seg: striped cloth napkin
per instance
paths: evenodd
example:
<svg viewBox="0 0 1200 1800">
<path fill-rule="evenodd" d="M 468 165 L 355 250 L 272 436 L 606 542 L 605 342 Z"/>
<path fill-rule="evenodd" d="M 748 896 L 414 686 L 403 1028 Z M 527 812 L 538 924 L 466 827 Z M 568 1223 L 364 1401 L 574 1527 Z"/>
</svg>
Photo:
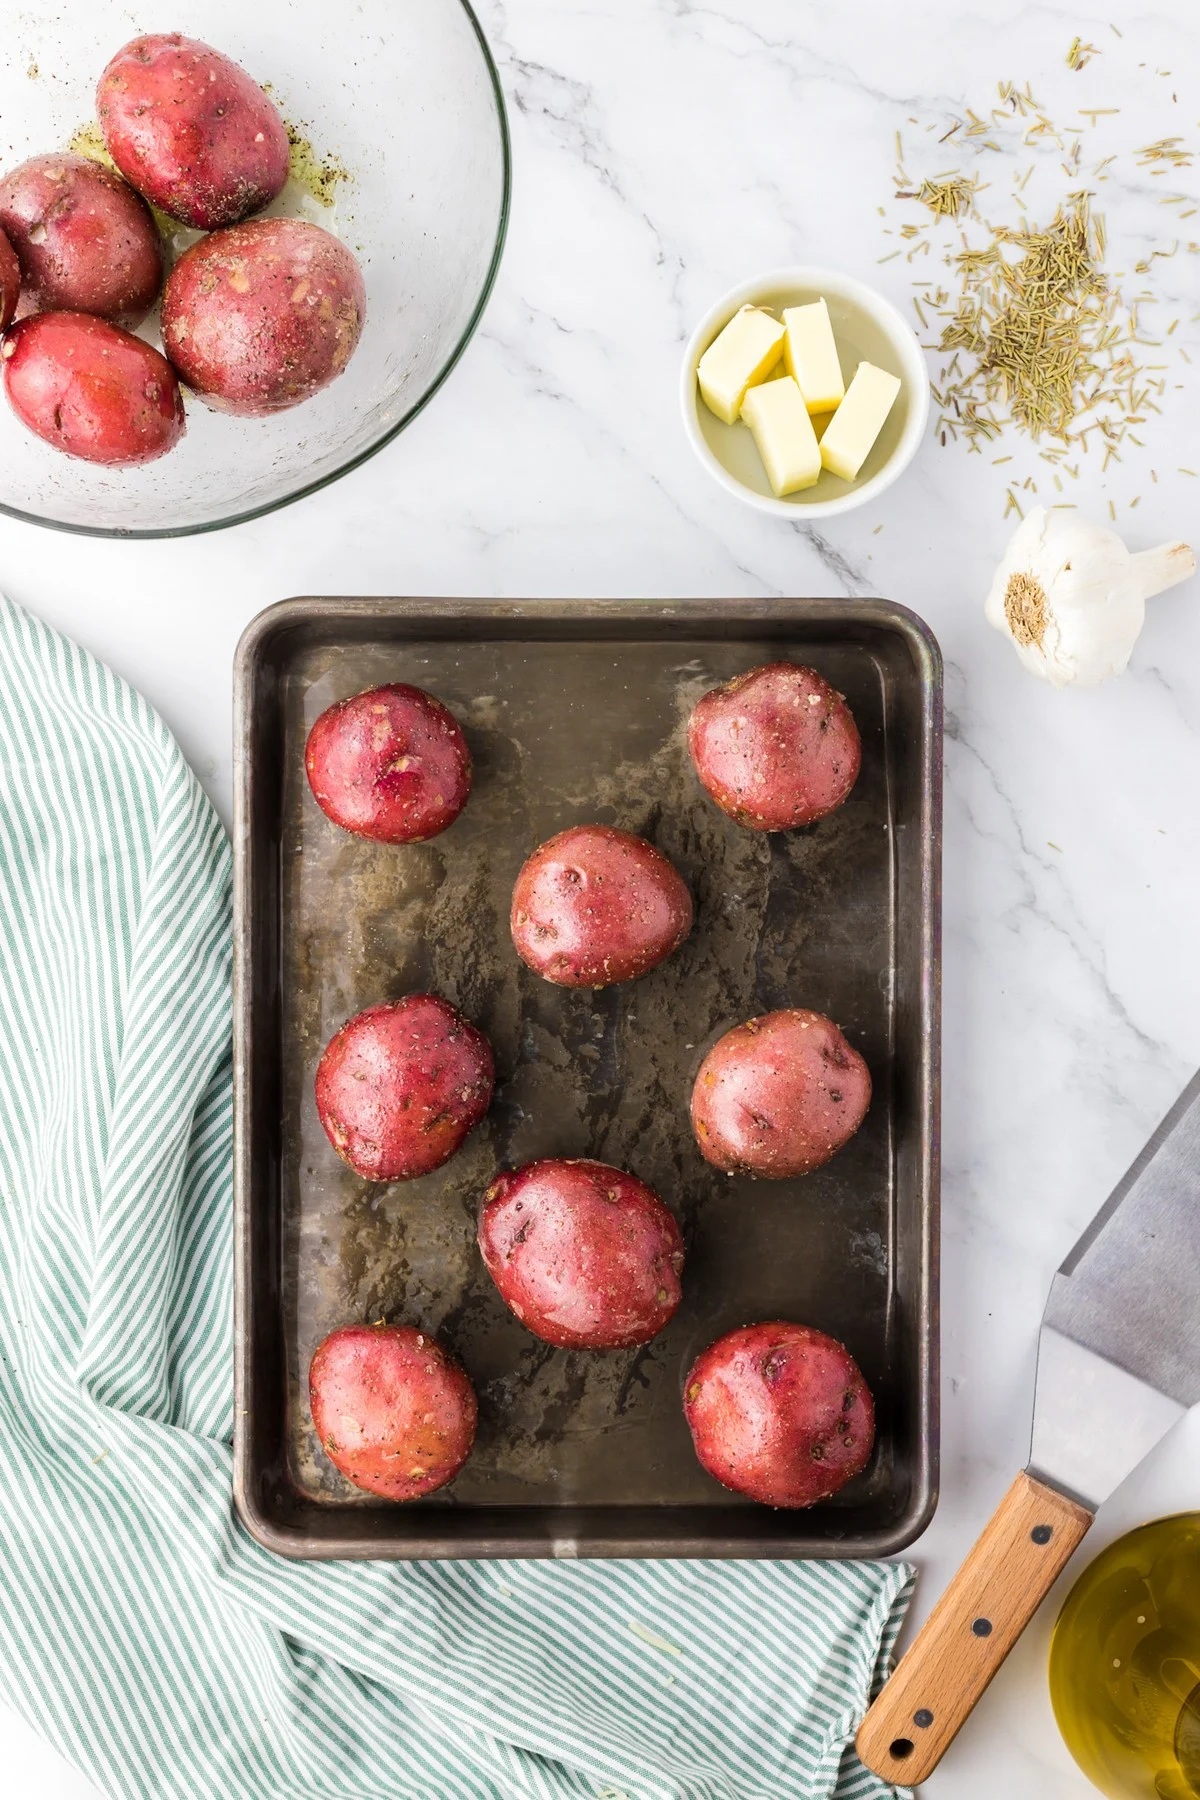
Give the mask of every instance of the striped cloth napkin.
<svg viewBox="0 0 1200 1800">
<path fill-rule="evenodd" d="M 0 1693 L 104 1792 L 147 1800 L 861 1800 L 890 1792 L 858 1764 L 848 1743 L 890 1653 L 912 1586 L 901 1564 L 548 1562 L 303 1565 L 272 1558 L 243 1533 L 231 1513 L 231 1281 L 230 852 L 223 830 L 168 731 L 144 700 L 88 654 L 0 598 Z"/>
</svg>

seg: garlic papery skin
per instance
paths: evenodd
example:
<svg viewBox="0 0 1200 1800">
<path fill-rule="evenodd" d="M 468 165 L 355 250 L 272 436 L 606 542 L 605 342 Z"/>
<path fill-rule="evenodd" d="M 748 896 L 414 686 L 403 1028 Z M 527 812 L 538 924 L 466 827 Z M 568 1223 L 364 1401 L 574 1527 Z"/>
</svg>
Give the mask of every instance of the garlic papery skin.
<svg viewBox="0 0 1200 1800">
<path fill-rule="evenodd" d="M 1190 577 L 1196 570 L 1196 557 L 1189 546 L 1178 541 L 1132 555 L 1116 532 L 1063 512 L 1038 507 L 1031 510 L 1012 536 L 984 604 L 987 621 L 1009 637 L 1026 668 L 1057 686 L 1094 686 L 1124 671 L 1144 622 L 1146 598 Z"/>
</svg>

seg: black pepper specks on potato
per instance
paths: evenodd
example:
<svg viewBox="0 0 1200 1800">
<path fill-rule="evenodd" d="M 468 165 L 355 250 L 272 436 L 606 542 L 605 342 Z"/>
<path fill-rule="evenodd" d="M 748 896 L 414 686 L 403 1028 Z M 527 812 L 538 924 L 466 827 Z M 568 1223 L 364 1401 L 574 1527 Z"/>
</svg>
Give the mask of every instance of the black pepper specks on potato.
<svg viewBox="0 0 1200 1800">
<path fill-rule="evenodd" d="M 853 717 L 843 697 L 814 669 L 783 661 L 758 667 L 705 694 L 693 710 L 688 727 L 689 750 L 701 782 L 715 803 L 745 828 L 764 831 L 789 830 L 814 823 L 843 805 L 857 780 L 861 764 L 861 743 Z"/>
<path fill-rule="evenodd" d="M 98 117 L 107 150 L 125 178 L 164 213 L 197 230 L 209 231 L 238 222 L 265 206 L 283 189 L 289 170 L 289 145 L 285 125 L 268 95 L 239 64 L 200 41 L 171 33 L 144 35 L 124 46 L 106 66 L 97 88 Z"/>
<path fill-rule="evenodd" d="M 849 1350 L 814 1327 L 773 1320 L 731 1331 L 708 1347 L 693 1363 L 685 1381 L 684 1409 L 699 1462 L 723 1486 L 769 1506 L 804 1508 L 830 1497 L 867 1466 L 874 1443 L 874 1405 L 870 1390 Z"/>
<path fill-rule="evenodd" d="M 141 323 L 157 299 L 164 272 L 159 236 L 146 202 L 117 174 L 88 157 L 64 152 L 33 157 L 0 179 L 0 226 L 15 251 L 27 300 L 39 311 L 62 310 L 92 314 L 131 330 Z"/>
<path fill-rule="evenodd" d="M 357 261 L 344 244 L 323 229 L 304 220 L 271 218 L 246 222 L 203 238 L 181 256 L 164 287 L 161 330 L 166 351 L 186 384 L 213 409 L 245 416 L 262 416 L 291 408 L 317 393 L 343 372 L 360 339 L 366 313 L 365 287 Z"/>
<path fill-rule="evenodd" d="M 478 1240 L 485 1265 L 509 1308 L 536 1336 L 557 1347 L 586 1350 L 614 1349 L 648 1342 L 666 1325 L 680 1304 L 684 1251 L 680 1227 L 654 1190 L 629 1173 L 589 1159 L 545 1159 L 502 1174 L 490 1185 L 479 1217 Z"/>
<path fill-rule="evenodd" d="M 688 936 L 693 922 L 692 900 L 687 887 L 669 860 L 646 840 L 608 826 L 582 825 L 563 831 L 539 847 L 522 867 L 514 887 L 510 923 L 515 948 L 528 966 L 548 980 L 561 986 L 599 988 L 641 977 L 674 952 Z"/>
<path fill-rule="evenodd" d="M 829 1161 L 857 1131 L 871 1102 L 871 1079 L 865 1063 L 832 1020 L 806 1009 L 784 1009 L 745 1022 L 724 1035 L 703 1060 L 692 1091 L 691 1114 L 696 1141 L 705 1159 L 724 1171 L 777 1179 L 805 1174 Z"/>
</svg>

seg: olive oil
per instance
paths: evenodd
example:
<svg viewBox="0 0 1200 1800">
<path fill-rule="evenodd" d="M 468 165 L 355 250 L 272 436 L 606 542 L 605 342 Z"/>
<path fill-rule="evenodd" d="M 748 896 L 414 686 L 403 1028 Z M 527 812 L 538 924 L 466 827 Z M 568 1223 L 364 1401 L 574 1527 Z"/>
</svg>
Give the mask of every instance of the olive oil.
<svg viewBox="0 0 1200 1800">
<path fill-rule="evenodd" d="M 1072 1588 L 1054 1630 L 1048 1678 L 1056 1717 L 1066 1743 L 1085 1774 L 1111 1800 L 1200 1800 L 1200 1512 L 1155 1521 L 1121 1538 L 1095 1560 Z"/>
</svg>

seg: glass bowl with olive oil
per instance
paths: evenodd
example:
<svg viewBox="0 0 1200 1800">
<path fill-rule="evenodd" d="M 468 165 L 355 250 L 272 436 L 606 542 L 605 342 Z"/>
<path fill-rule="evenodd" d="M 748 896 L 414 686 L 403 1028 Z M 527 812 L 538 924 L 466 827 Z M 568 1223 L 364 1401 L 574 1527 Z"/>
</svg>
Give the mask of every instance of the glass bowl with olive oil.
<svg viewBox="0 0 1200 1800">
<path fill-rule="evenodd" d="M 1070 1591 L 1054 1630 L 1048 1667 L 1051 1696 L 1059 1728 L 1080 1769 L 1111 1800 L 1196 1800 L 1200 1795 L 1200 1513 L 1192 1512 L 1150 1523 L 1119 1539 L 1092 1562 Z"/>
</svg>

